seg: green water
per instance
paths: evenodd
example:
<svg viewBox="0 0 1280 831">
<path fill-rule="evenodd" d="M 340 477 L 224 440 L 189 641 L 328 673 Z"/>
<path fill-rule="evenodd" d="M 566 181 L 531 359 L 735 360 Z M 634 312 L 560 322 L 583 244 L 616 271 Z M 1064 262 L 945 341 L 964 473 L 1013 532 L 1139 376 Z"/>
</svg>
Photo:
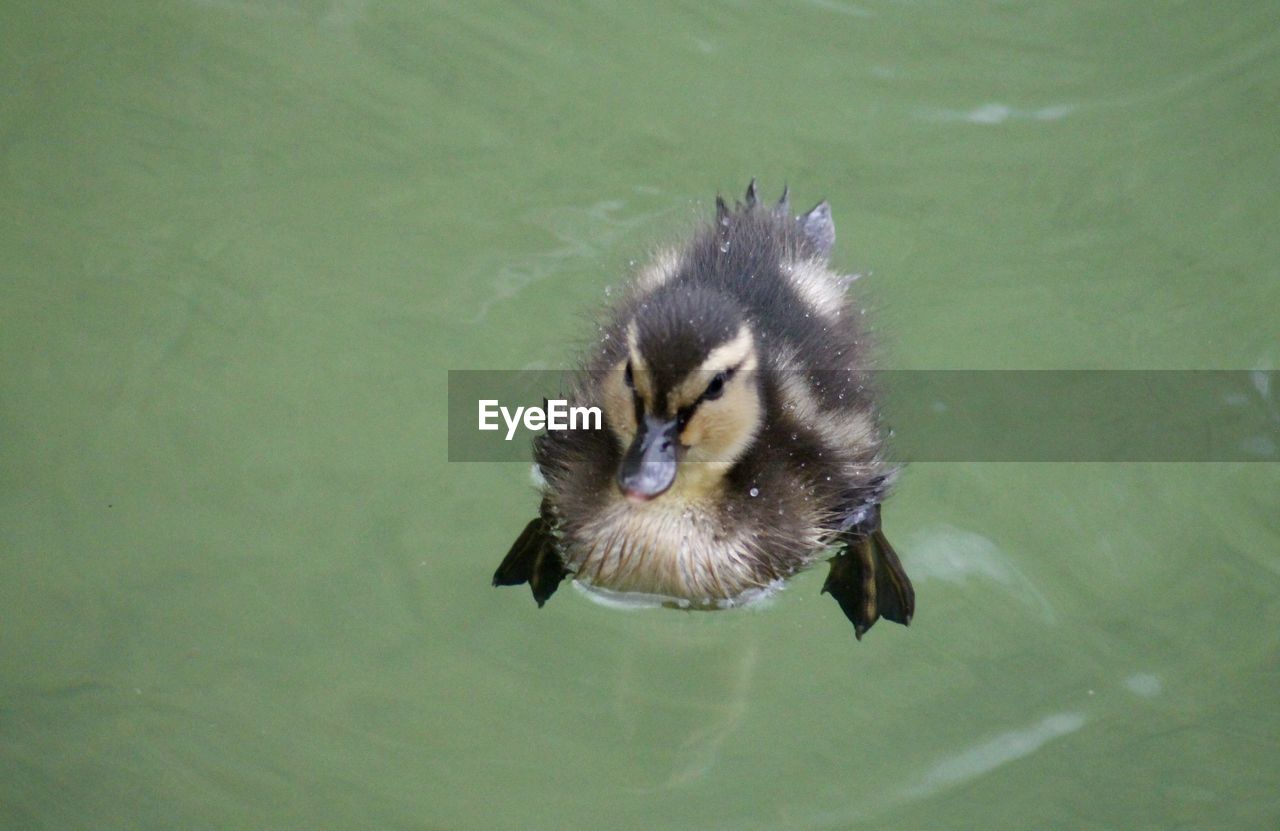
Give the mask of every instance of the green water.
<svg viewBox="0 0 1280 831">
<path fill-rule="evenodd" d="M 1280 7 L 1270 0 L 1221 4 L 845 2 L 526 6 L 365 0 L 202 0 L 198 2 L 4 3 L 0 27 L 0 827 L 17 829 L 212 828 L 870 828 L 1275 829 L 1280 823 L 1280 472 L 1276 464 L 915 464 L 886 508 L 886 525 L 918 587 L 918 616 L 909 630 L 881 623 L 859 644 L 812 572 L 763 610 L 715 614 L 605 610 L 566 588 L 539 611 L 524 590 L 492 590 L 491 571 L 536 504 L 526 465 L 446 463 L 446 370 L 560 367 L 586 334 L 582 317 L 644 252 L 708 214 L 715 191 L 737 192 L 753 174 L 770 193 L 787 181 L 800 203 L 830 198 L 838 224 L 837 263 L 860 272 L 892 368 L 1280 369 Z"/>
</svg>

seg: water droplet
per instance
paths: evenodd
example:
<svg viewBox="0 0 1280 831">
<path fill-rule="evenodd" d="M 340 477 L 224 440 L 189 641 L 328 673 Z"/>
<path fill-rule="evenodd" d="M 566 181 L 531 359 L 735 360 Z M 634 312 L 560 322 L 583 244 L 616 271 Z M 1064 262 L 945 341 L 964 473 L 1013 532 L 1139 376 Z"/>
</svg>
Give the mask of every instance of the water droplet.
<svg viewBox="0 0 1280 831">
<path fill-rule="evenodd" d="M 759 496 L 759 489 L 756 487 L 752 487 L 749 491 L 749 496 L 754 498 Z"/>
<path fill-rule="evenodd" d="M 723 241 L 719 247 L 719 251 L 723 253 L 727 253 L 730 249 L 730 245 L 729 241 Z"/>
<path fill-rule="evenodd" d="M 612 292 L 612 287 L 608 285 L 604 286 L 604 293 L 606 297 L 611 296 Z"/>
</svg>

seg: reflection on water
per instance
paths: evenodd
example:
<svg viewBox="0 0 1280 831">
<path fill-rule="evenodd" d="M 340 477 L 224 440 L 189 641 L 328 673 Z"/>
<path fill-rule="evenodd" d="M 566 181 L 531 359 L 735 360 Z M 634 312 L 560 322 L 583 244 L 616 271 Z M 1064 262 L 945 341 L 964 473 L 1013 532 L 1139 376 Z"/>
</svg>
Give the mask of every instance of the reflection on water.
<svg viewBox="0 0 1280 831">
<path fill-rule="evenodd" d="M 641 214 L 620 214 L 626 204 L 617 200 L 604 200 L 585 208 L 563 207 L 523 218 L 525 222 L 541 228 L 553 236 L 557 244 L 534 255 L 515 256 L 507 255 L 494 262 L 485 262 L 472 276 L 488 282 L 490 290 L 470 324 L 481 325 L 494 304 L 508 304 L 532 284 L 553 274 L 562 275 L 566 270 L 586 265 L 600 265 L 600 254 L 636 229 L 653 223 L 663 212 L 657 211 Z M 590 275 L 593 283 L 618 280 L 626 274 L 623 264 L 609 263 L 612 273 Z"/>
<path fill-rule="evenodd" d="M 1137 695 L 1147 698 L 1153 698 L 1161 693 L 1163 686 L 1158 676 L 1147 673 L 1136 673 L 1123 680 L 1125 688 Z"/>
<path fill-rule="evenodd" d="M 723 745 L 741 728 L 749 707 L 752 683 L 758 658 L 758 648 L 752 643 L 735 644 L 728 649 L 718 640 L 689 643 L 683 640 L 669 645 L 662 659 L 675 659 L 684 666 L 697 669 L 698 687 L 693 697 L 673 697 L 654 693 L 645 676 L 657 656 L 628 653 L 621 661 L 617 669 L 613 701 L 615 715 L 623 729 L 623 742 L 632 747 L 645 746 L 648 753 L 669 757 L 669 761 L 657 769 L 669 766 L 664 778 L 651 783 L 635 782 L 631 787 L 638 793 L 655 793 L 689 786 L 714 773 Z M 661 722 L 668 736 L 662 748 L 653 748 L 651 726 Z"/>
<path fill-rule="evenodd" d="M 1064 118 L 1073 113 L 1077 107 L 1070 104 L 1055 104 L 1032 109 L 1021 109 L 994 102 L 981 105 L 969 110 L 960 110 L 942 109 L 926 110 L 921 113 L 922 118 L 941 122 L 960 121 L 976 124 L 998 124 L 1011 120 L 1054 121 Z"/>
<path fill-rule="evenodd" d="M 1004 553 L 989 539 L 979 534 L 950 526 L 924 528 L 913 533 L 904 546 L 910 552 L 913 581 L 920 582 L 936 579 L 960 585 L 972 579 L 983 580 L 998 584 L 999 590 L 1034 609 L 1045 624 L 1055 624 L 1056 617 L 1050 602 L 1018 568 L 1014 559 Z M 983 585 L 980 590 L 989 596 L 993 586 Z"/>
<path fill-rule="evenodd" d="M 1029 727 L 1007 731 L 962 752 L 941 761 L 927 771 L 919 784 L 906 791 L 907 797 L 925 797 L 945 788 L 950 787 L 983 775 L 1003 765 L 1032 754 L 1051 741 L 1079 730 L 1086 724 L 1085 715 L 1069 712 L 1047 716 Z"/>
</svg>

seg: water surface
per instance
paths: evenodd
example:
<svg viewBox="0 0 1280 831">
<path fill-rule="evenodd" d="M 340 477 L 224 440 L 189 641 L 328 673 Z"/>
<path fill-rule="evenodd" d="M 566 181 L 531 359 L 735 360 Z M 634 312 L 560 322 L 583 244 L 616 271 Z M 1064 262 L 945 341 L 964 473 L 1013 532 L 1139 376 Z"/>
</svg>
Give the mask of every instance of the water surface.
<svg viewBox="0 0 1280 831">
<path fill-rule="evenodd" d="M 1275 828 L 1280 818 L 1280 471 L 1275 464 L 914 464 L 884 514 L 918 590 L 918 616 L 909 629 L 880 624 L 859 644 L 812 572 L 799 578 L 767 609 L 711 614 L 603 609 L 566 590 L 539 611 L 524 591 L 490 589 L 491 571 L 536 504 L 524 464 L 446 464 L 446 370 L 559 368 L 587 335 L 583 315 L 650 249 L 708 215 L 715 192 L 737 193 L 748 179 L 835 207 L 838 264 L 857 272 L 891 369 L 1279 369 L 1280 9 L 1272 2 L 1201 4 L 843 2 L 526 6 L 325 0 L 80 3 L 8 2 L 0 16 L 0 827 L 13 828 Z"/>
</svg>

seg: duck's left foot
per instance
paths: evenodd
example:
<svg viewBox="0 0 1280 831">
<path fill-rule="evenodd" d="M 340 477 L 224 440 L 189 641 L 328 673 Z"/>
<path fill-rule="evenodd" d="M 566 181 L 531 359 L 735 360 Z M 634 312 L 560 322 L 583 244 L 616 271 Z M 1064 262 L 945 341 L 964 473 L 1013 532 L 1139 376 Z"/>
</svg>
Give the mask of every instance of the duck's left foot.
<svg viewBox="0 0 1280 831">
<path fill-rule="evenodd" d="M 844 549 L 830 560 L 830 571 L 821 592 L 831 593 L 855 628 L 855 636 L 860 640 L 865 632 L 881 617 L 908 626 L 914 613 L 914 590 L 895 552 L 880 529 L 878 507 L 865 523 L 846 531 Z"/>
<path fill-rule="evenodd" d="M 554 594 L 560 583 L 568 573 L 561 560 L 550 520 L 545 512 L 530 522 L 519 536 L 495 573 L 492 582 L 493 586 L 529 584 L 535 600 L 540 608 Z"/>
</svg>

